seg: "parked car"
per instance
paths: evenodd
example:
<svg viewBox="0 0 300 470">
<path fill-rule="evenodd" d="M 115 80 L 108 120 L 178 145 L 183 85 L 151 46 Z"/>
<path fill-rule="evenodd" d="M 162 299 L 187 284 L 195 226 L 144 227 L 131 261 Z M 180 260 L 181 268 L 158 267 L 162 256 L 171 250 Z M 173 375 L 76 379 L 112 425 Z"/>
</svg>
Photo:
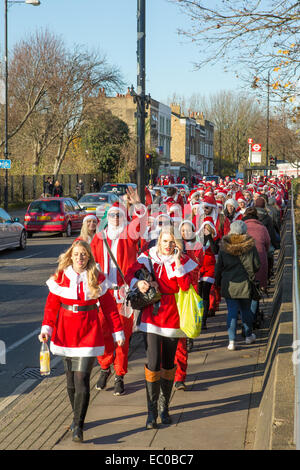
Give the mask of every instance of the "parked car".
<svg viewBox="0 0 300 470">
<path fill-rule="evenodd" d="M 216 175 L 209 175 L 205 177 L 206 181 L 215 181 L 218 185 L 219 183 L 220 177 Z"/>
<path fill-rule="evenodd" d="M 151 193 L 153 197 L 155 196 L 155 192 L 156 190 L 160 190 L 161 192 L 161 196 L 163 197 L 167 197 L 167 193 L 166 188 L 165 186 L 154 186 L 152 190 L 150 190 Z"/>
<path fill-rule="evenodd" d="M 187 184 L 183 184 L 177 183 L 179 184 L 171 184 L 165 187 L 171 186 L 172 187 L 176 187 L 178 191 L 178 192 L 182 189 L 184 189 L 187 195 L 188 193 L 189 195 L 190 190 L 188 185 Z"/>
<path fill-rule="evenodd" d="M 78 202 L 80 207 L 86 210 L 86 212 L 94 214 L 101 218 L 105 213 L 106 210 L 112 205 L 119 200 L 118 196 L 114 192 L 108 193 L 104 193 L 89 193 L 84 195 Z"/>
<path fill-rule="evenodd" d="M 28 206 L 24 219 L 24 225 L 27 232 L 27 236 L 30 237 L 35 233 L 42 232 L 61 232 L 64 236 L 69 237 L 71 236 L 73 231 L 79 231 L 81 228 L 83 219 L 87 213 L 83 210 L 74 199 L 66 197 L 54 197 L 52 198 L 41 198 L 34 201 Z"/>
<path fill-rule="evenodd" d="M 135 190 L 137 187 L 137 185 L 133 183 L 105 183 L 101 188 L 100 192 L 105 193 L 109 192 L 113 192 L 117 194 L 118 196 L 122 196 L 126 194 L 126 189 L 129 187 L 133 187 Z"/>
<path fill-rule="evenodd" d="M 4 209 L 0 208 L 0 251 L 9 248 L 14 248 L 25 249 L 27 243 L 26 231 L 23 225 L 19 222 L 19 218 L 14 218 L 9 215 Z"/>
</svg>

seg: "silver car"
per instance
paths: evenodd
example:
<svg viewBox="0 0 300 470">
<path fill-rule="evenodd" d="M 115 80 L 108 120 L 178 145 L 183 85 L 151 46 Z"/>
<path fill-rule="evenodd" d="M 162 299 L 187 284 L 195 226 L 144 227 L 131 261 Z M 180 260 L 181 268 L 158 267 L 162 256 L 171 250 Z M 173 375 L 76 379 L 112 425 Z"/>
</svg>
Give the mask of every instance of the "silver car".
<svg viewBox="0 0 300 470">
<path fill-rule="evenodd" d="M 15 247 L 21 249 L 26 249 L 27 240 L 26 231 L 23 225 L 19 222 L 19 218 L 12 218 L 4 209 L 0 208 L 0 250 Z"/>
<path fill-rule="evenodd" d="M 105 213 L 106 210 L 112 205 L 119 200 L 118 195 L 114 193 L 104 193 L 88 193 L 81 197 L 78 202 L 79 206 L 84 209 L 87 213 L 91 213 L 101 218 Z"/>
</svg>

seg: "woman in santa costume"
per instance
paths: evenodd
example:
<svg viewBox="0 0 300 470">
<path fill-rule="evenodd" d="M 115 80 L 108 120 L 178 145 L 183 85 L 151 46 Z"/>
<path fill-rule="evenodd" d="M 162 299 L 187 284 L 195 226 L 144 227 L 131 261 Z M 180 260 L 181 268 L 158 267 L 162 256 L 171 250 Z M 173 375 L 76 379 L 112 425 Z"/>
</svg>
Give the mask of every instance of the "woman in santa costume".
<svg viewBox="0 0 300 470">
<path fill-rule="evenodd" d="M 189 256 L 198 266 L 191 273 L 192 283 L 197 293 L 200 274 L 200 269 L 203 262 L 203 255 L 202 244 L 196 240 L 196 232 L 194 224 L 189 220 L 185 220 L 180 224 L 179 228 L 182 239 L 183 247 L 183 253 Z M 176 371 L 174 381 L 175 390 L 186 390 L 185 380 L 187 368 L 188 354 L 193 349 L 193 338 L 179 338 L 175 358 Z"/>
<path fill-rule="evenodd" d="M 154 284 L 162 295 L 158 308 L 154 309 L 153 305 L 147 307 L 143 310 L 139 329 L 146 333 L 147 349 L 147 365 L 145 365 L 145 371 L 148 414 L 146 425 L 146 429 L 152 429 L 157 427 L 156 421 L 159 409 L 162 424 L 171 424 L 169 413 L 169 402 L 173 385 L 175 373 L 174 361 L 178 340 L 178 338 L 186 336 L 180 329 L 180 320 L 174 293 L 178 293 L 180 288 L 185 291 L 189 289 L 192 282 L 192 272 L 198 266 L 192 259 L 182 253 L 181 242 L 175 239 L 174 230 L 170 228 L 161 230 L 157 245 L 139 256 L 137 260 L 129 269 L 125 278 L 131 288 L 137 288 L 146 293 L 150 286 L 148 282 L 136 279 L 135 274 L 143 265 L 151 272 L 149 259 L 150 257 L 155 275 Z"/>
<path fill-rule="evenodd" d="M 67 390 L 74 414 L 72 426 L 74 442 L 79 442 L 83 441 L 83 425 L 89 402 L 90 392 L 90 376 L 96 357 L 104 353 L 104 339 L 99 317 L 99 304 L 112 332 L 112 338 L 120 347 L 124 342 L 124 335 L 116 304 L 107 287 L 105 276 L 97 268 L 89 244 L 81 240 L 76 240 L 66 252 L 60 255 L 58 267 L 55 274 L 47 282 L 49 293 L 46 302 L 41 332 L 39 336 L 40 341 L 47 341 L 51 337 L 50 348 L 52 353 L 63 357 L 67 381 Z"/>
<path fill-rule="evenodd" d="M 203 222 L 199 230 L 199 237 L 203 247 L 203 263 L 200 269 L 199 295 L 202 297 L 204 310 L 203 311 L 202 329 L 207 329 L 206 321 L 208 317 L 210 301 L 209 299 L 211 287 L 214 283 L 214 273 L 216 261 L 216 257 L 219 249 L 219 244 L 220 238 L 218 234 L 212 217 L 205 217 Z"/>
<path fill-rule="evenodd" d="M 85 241 L 90 244 L 96 232 L 98 220 L 96 216 L 92 214 L 88 214 L 88 215 L 84 217 L 82 224 L 80 235 L 75 239 L 81 239 Z"/>
<path fill-rule="evenodd" d="M 125 343 L 121 346 L 115 346 L 111 339 L 111 335 L 106 325 L 105 318 L 101 317 L 103 324 L 103 329 L 108 332 L 105 337 L 105 344 L 106 348 L 104 355 L 98 357 L 98 361 L 101 367 L 99 379 L 96 385 L 96 390 L 102 390 L 106 388 L 107 381 L 111 373 L 110 365 L 114 366 L 115 372 L 114 395 L 118 396 L 125 394 L 124 381 L 124 377 L 128 370 L 128 355 L 130 338 L 132 334 L 134 321 L 133 310 L 126 305 L 126 288 L 124 276 L 129 266 L 133 264 L 137 258 L 139 246 L 139 241 L 146 228 L 147 210 L 145 206 L 139 203 L 139 199 L 136 190 L 130 189 L 127 192 L 127 199 L 130 203 L 132 208 L 132 215 L 130 223 L 128 220 L 125 207 L 115 202 L 108 211 L 107 216 L 108 224 L 106 229 L 96 234 L 91 243 L 91 248 L 96 262 L 99 263 L 102 272 L 106 275 L 111 287 L 111 292 L 116 301 L 121 318 L 125 335 Z M 109 252 L 109 249 L 113 255 L 121 271 L 119 271 Z M 105 240 L 107 241 L 109 248 L 108 250 Z"/>
</svg>

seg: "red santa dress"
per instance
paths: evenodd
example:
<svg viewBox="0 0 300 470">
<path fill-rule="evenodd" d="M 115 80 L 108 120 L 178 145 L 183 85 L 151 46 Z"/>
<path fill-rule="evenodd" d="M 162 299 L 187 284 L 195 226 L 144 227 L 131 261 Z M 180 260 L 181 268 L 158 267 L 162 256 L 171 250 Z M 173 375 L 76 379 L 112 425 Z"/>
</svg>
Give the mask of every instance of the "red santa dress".
<svg viewBox="0 0 300 470">
<path fill-rule="evenodd" d="M 88 285 L 87 270 L 80 274 L 76 273 L 71 265 L 61 272 L 56 280 L 52 276 L 47 282 L 49 293 L 46 302 L 43 319 L 41 333 L 47 333 L 51 338 L 50 345 L 50 349 L 53 354 L 68 357 L 95 357 L 104 353 L 104 340 L 99 317 L 99 302 L 103 314 L 108 322 L 114 341 L 124 339 L 124 335 L 116 304 L 113 297 L 107 289 L 107 285 L 105 277 L 102 273 L 99 273 L 98 281 L 101 288 L 101 293 L 99 298 L 92 298 Z"/>
</svg>

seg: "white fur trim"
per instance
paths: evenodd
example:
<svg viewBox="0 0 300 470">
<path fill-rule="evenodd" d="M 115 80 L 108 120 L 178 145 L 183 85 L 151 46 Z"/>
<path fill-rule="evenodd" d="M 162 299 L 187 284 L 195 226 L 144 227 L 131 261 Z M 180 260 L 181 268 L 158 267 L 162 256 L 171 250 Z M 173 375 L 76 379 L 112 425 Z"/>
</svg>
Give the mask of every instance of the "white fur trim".
<svg viewBox="0 0 300 470">
<path fill-rule="evenodd" d="M 42 325 L 41 330 L 41 334 L 46 334 L 50 337 L 52 336 L 53 328 L 51 326 L 47 325 Z"/>
<path fill-rule="evenodd" d="M 75 348 L 58 346 L 51 341 L 50 344 L 50 349 L 53 354 L 61 356 L 72 357 L 91 357 L 102 356 L 104 353 L 104 346 L 92 347 L 73 347 Z"/>
<path fill-rule="evenodd" d="M 133 212 L 135 216 L 138 216 L 136 217 L 141 218 L 145 216 L 147 212 L 147 208 L 141 203 L 134 205 L 134 212 Z M 143 208 L 144 212 L 144 213 L 140 214 L 136 211 L 138 210 L 138 211 L 142 210 Z"/>
<path fill-rule="evenodd" d="M 178 329 L 161 327 L 158 326 L 150 323 L 145 323 L 141 322 L 139 326 L 139 330 L 145 332 L 153 333 L 166 337 L 186 337 L 182 330 Z"/>
<path fill-rule="evenodd" d="M 210 282 L 208 283 L 214 283 L 215 281 L 215 279 L 211 277 L 202 277 L 201 276 L 200 281 Z"/>
<path fill-rule="evenodd" d="M 125 338 L 124 331 L 122 330 L 119 331 L 112 334 L 114 341 L 115 342 L 119 341 L 120 340 L 125 340 Z"/>
<path fill-rule="evenodd" d="M 185 264 L 180 266 L 180 267 L 175 269 L 175 273 L 176 277 L 181 277 L 190 272 L 194 270 L 198 265 L 191 259 L 189 259 Z"/>
</svg>

